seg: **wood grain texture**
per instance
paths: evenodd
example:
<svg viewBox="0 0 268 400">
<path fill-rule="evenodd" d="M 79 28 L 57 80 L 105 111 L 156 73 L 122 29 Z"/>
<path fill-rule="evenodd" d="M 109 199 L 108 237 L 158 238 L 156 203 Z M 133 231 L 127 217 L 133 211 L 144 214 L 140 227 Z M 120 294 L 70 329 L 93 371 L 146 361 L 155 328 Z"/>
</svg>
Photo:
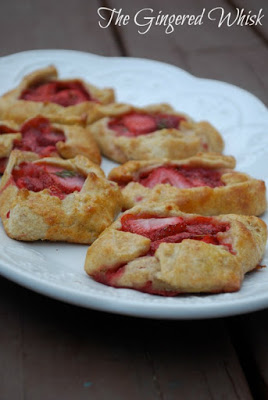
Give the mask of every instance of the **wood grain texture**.
<svg viewBox="0 0 268 400">
<path fill-rule="evenodd" d="M 268 327 L 268 310 L 266 310 L 246 315 L 228 319 L 228 328 L 237 351 L 240 362 L 243 368 L 255 399 L 267 400 L 268 396 L 268 343 L 267 339 Z"/>
<path fill-rule="evenodd" d="M 102 55 L 119 55 L 118 48 L 112 36 L 105 30 L 98 29 L 97 14 L 97 9 L 100 4 L 97 0 L 66 0 L 62 1 L 46 0 L 27 0 L 23 1 L 15 0 L 1 1 L 0 10 L 0 56 L 22 51 L 36 49 L 72 49 L 91 52 Z"/>
<path fill-rule="evenodd" d="M 235 7 L 242 8 L 244 8 L 245 12 L 247 12 L 251 11 L 251 15 L 257 14 L 258 15 L 260 10 L 262 9 L 263 10 L 262 14 L 264 14 L 264 16 L 261 20 L 261 25 L 259 24 L 255 26 L 253 26 L 253 29 L 259 33 L 260 39 L 261 37 L 266 44 L 268 43 L 268 34 L 267 13 L 267 1 L 265 0 L 231 0 L 231 4 Z"/>
<path fill-rule="evenodd" d="M 0 313 L 1 324 L 4 328 L 0 336 L 0 351 L 1 355 L 0 376 L 5 378 L 5 383 L 0 385 L 0 399 L 11 398 L 32 400 L 85 399 L 109 400 L 124 399 L 134 400 L 143 399 L 149 400 L 176 399 L 252 399 L 249 389 L 225 328 L 223 321 L 197 321 L 191 322 L 153 321 L 112 315 L 81 309 L 48 299 L 8 282 L 2 278 L 0 282 L 0 303 L 5 310 Z"/>
<path fill-rule="evenodd" d="M 155 373 L 159 387 L 159 391 L 163 394 L 163 398 L 168 400 L 187 399 L 193 400 L 198 399 L 252 399 L 248 387 L 232 346 L 229 340 L 228 334 L 223 320 L 209 321 L 179 322 L 174 323 L 158 322 L 157 327 L 158 333 L 152 337 L 147 338 L 147 345 L 150 350 Z"/>
<path fill-rule="evenodd" d="M 128 56 L 143 57 L 162 61 L 176 65 L 199 77 L 222 80 L 239 86 L 253 93 L 263 101 L 268 103 L 267 90 L 267 74 L 265 70 L 268 58 L 268 48 L 251 27 L 241 27 L 236 25 L 231 27 L 223 26 L 218 28 L 216 22 L 204 18 L 202 26 L 191 26 L 185 25 L 175 27 L 174 33 L 164 34 L 164 26 L 152 26 L 148 33 L 142 35 L 138 33 L 138 28 L 133 21 L 126 26 L 118 28 Z M 179 2 L 173 1 L 168 1 L 164 3 L 160 0 L 146 0 L 146 7 L 152 8 L 155 16 L 162 10 L 162 14 L 190 14 L 199 15 L 204 7 L 206 11 L 205 16 L 212 8 L 212 3 L 208 0 L 203 0 L 201 4 L 195 0 Z M 109 7 L 118 9 L 122 7 L 123 11 L 133 17 L 138 10 L 145 7 L 143 0 L 138 0 L 122 5 L 121 0 L 108 0 Z M 224 7 L 225 12 L 234 12 L 234 8 L 226 1 L 221 1 L 217 4 L 213 3 L 213 7 L 220 6 Z M 268 14 L 267 4 L 265 8 Z"/>
</svg>

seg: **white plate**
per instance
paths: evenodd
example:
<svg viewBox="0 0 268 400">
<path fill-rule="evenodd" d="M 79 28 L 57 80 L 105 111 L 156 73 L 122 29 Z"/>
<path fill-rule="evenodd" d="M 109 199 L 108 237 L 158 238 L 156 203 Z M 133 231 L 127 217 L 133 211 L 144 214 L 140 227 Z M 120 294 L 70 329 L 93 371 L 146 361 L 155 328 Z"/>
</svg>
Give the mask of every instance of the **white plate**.
<svg viewBox="0 0 268 400">
<path fill-rule="evenodd" d="M 61 50 L 41 50 L 20 53 L 0 58 L 0 82 L 1 94 L 17 85 L 23 76 L 33 70 L 52 63 L 59 69 L 61 77 L 81 77 L 99 86 L 110 86 L 116 89 L 118 100 L 142 106 L 149 103 L 169 102 L 178 110 L 184 111 L 198 120 L 207 119 L 221 131 L 226 142 L 225 154 L 233 154 L 237 159 L 237 168 L 267 181 L 268 177 L 268 117 L 266 107 L 251 94 L 239 88 L 222 82 L 197 78 L 176 67 L 158 62 L 141 59 L 127 58 L 106 58 L 86 53 Z M 0 274 L 28 288 L 60 300 L 88 308 L 129 315 L 153 318 L 178 319 L 218 317 L 238 314 L 265 308 L 268 304 L 268 268 L 247 275 L 240 291 L 236 293 L 200 296 L 187 295 L 169 298 L 145 294 L 133 290 L 111 288 L 93 281 L 85 274 L 83 267 L 87 246 L 56 243 L 25 243 L 14 241 L 8 238 L 0 225 Z M 104 159 L 103 166 L 107 173 L 114 164 Z M 262 263 L 267 263 L 267 255 Z"/>
</svg>

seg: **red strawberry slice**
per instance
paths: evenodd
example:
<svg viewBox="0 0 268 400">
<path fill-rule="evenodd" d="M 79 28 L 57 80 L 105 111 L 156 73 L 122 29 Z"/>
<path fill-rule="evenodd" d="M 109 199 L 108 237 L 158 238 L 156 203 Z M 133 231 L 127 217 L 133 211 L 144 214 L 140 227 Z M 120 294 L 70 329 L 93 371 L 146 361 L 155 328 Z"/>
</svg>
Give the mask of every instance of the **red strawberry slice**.
<svg viewBox="0 0 268 400">
<path fill-rule="evenodd" d="M 80 191 L 83 185 L 85 180 L 84 177 L 76 175 L 76 176 L 66 178 L 62 178 L 54 174 L 53 175 L 53 180 L 57 185 L 60 188 L 65 192 L 63 193 L 71 193 L 75 191 Z"/>
<path fill-rule="evenodd" d="M 60 81 L 54 81 L 52 82 L 44 83 L 40 85 L 27 89 L 22 93 L 20 99 L 35 101 L 53 102 L 61 105 L 65 107 L 87 101 L 95 101 L 90 95 L 83 85 L 78 81 L 72 81 L 68 82 Z"/>
<path fill-rule="evenodd" d="M 193 238 L 193 235 L 190 233 L 184 232 L 182 232 L 177 234 L 165 237 L 159 240 L 153 241 L 151 244 L 149 252 L 150 255 L 153 255 L 158 248 L 161 243 L 178 243 L 182 242 L 182 240 L 186 239 Z"/>
<path fill-rule="evenodd" d="M 56 144 L 57 142 L 61 141 L 65 142 L 65 136 L 63 132 L 52 127 L 49 120 L 45 118 L 41 117 L 37 117 L 29 120 L 21 126 L 22 139 L 14 142 L 14 148 L 19 149 L 22 151 L 31 151 L 36 153 L 43 157 L 48 156 L 54 153 L 57 153 Z"/>
<path fill-rule="evenodd" d="M 147 176 L 149 177 L 141 179 L 140 177 L 139 182 L 139 183 L 146 187 L 153 188 L 155 185 L 160 184 L 169 184 L 172 186 L 179 188 L 191 188 L 192 186 L 191 182 L 177 171 L 176 170 L 175 168 L 159 167 L 155 169 Z"/>
<path fill-rule="evenodd" d="M 187 232 L 183 232 L 175 235 L 170 236 L 163 238 L 163 239 L 152 242 L 150 247 L 149 254 L 153 255 L 158 248 L 161 243 L 181 243 L 183 240 L 188 239 L 203 241 L 210 244 L 219 245 L 219 241 L 216 236 L 206 235 L 204 237 L 204 233 L 199 235 L 197 234 Z"/>
<path fill-rule="evenodd" d="M 225 184 L 221 181 L 221 177 L 222 173 L 218 170 L 211 169 L 207 168 L 183 166 L 177 168 L 178 172 L 184 176 L 191 182 L 192 186 L 193 187 L 197 187 L 204 186 L 215 187 L 222 186 Z"/>
<path fill-rule="evenodd" d="M 182 218 L 178 217 L 158 218 L 138 218 L 129 214 L 128 214 L 121 217 L 122 230 L 142 235 L 154 241 L 173 234 L 183 231 L 185 228 L 185 224 Z"/>
<path fill-rule="evenodd" d="M 50 126 L 50 122 L 47 118 L 41 117 L 37 117 L 30 119 L 23 124 L 20 129 L 21 134 L 22 133 L 25 133 L 30 130 L 34 130 L 35 129 L 39 131 L 37 132 L 43 132 L 47 130 Z"/>
<path fill-rule="evenodd" d="M 38 86 L 27 89 L 22 93 L 21 98 L 25 100 L 36 101 L 45 101 L 49 99 L 49 97 L 55 93 L 55 88 L 56 84 L 51 82 L 52 83 L 45 83 Z"/>
<path fill-rule="evenodd" d="M 63 133 L 63 132 L 52 131 L 45 134 L 39 135 L 38 134 L 37 141 L 38 145 L 42 146 L 46 146 L 53 145 L 55 146 L 57 142 L 62 141 L 64 142 L 65 141 L 65 137 Z"/>
<path fill-rule="evenodd" d="M 83 176 L 79 175 L 74 171 L 64 170 L 58 167 L 45 165 L 39 165 L 28 163 L 21 163 L 19 167 L 13 170 L 12 173 L 16 185 L 20 188 L 26 188 L 31 191 L 38 192 L 46 188 L 50 190 L 51 195 L 57 196 L 62 199 L 68 194 L 72 193 L 75 191 L 80 191 L 84 183 L 85 179 Z"/>
<path fill-rule="evenodd" d="M 158 184 L 169 184 L 175 187 L 183 189 L 184 188 L 188 188 L 205 186 L 214 187 L 224 186 L 224 184 L 221 180 L 222 173 L 217 170 L 208 169 L 204 168 L 194 168 L 183 166 L 176 167 L 170 166 L 164 166 L 162 167 L 158 167 L 150 171 L 151 172 L 141 173 L 137 181 L 144 186 L 151 188 Z"/>
<path fill-rule="evenodd" d="M 131 132 L 132 132 L 136 135 L 140 135 L 150 133 L 156 130 L 157 126 L 155 120 L 152 116 L 145 114 L 132 113 L 127 115 L 123 116 L 122 120 L 122 124 Z"/>
<path fill-rule="evenodd" d="M 157 130 L 167 128 L 178 128 L 181 121 L 185 120 L 185 118 L 167 114 L 152 114 L 134 113 L 130 113 L 118 118 L 114 119 L 109 122 L 109 128 L 115 130 L 120 137 L 122 135 L 130 137 L 151 133 Z"/>
<path fill-rule="evenodd" d="M 109 121 L 108 125 L 109 129 L 113 130 L 116 132 L 116 136 L 122 136 L 133 137 L 136 135 L 132 132 L 131 132 L 119 121 L 122 121 L 117 119 L 113 119 Z"/>
<path fill-rule="evenodd" d="M 71 193 L 75 191 L 80 191 L 85 181 L 85 179 L 83 176 L 79 175 L 75 172 L 70 170 L 64 170 L 61 168 L 53 166 L 47 165 L 43 167 L 45 168 L 45 170 L 53 181 L 54 186 L 55 185 L 65 193 Z"/>
<path fill-rule="evenodd" d="M 182 121 L 186 121 L 186 118 L 184 117 L 180 117 L 175 115 L 165 114 L 157 114 L 155 117 L 155 119 L 157 126 L 158 129 L 178 129 L 180 124 Z"/>
<path fill-rule="evenodd" d="M 137 216 L 130 214 L 125 214 L 121 219 L 122 226 L 121 230 L 145 236 L 151 240 L 151 246 L 148 255 L 153 255 L 160 244 L 165 242 L 170 243 L 179 243 L 185 239 L 200 240 L 212 244 L 217 245 L 221 244 L 217 236 L 218 233 L 227 231 L 230 227 L 228 223 L 215 222 L 212 217 L 196 217 L 186 220 L 181 217 L 168 217 L 164 218 L 158 217 L 152 217 L 144 215 L 142 216 Z M 232 251 L 232 248 L 231 248 L 227 250 Z"/>
<path fill-rule="evenodd" d="M 81 103 L 88 100 L 88 97 L 82 92 L 76 89 L 65 89 L 53 95 L 50 100 L 51 101 L 64 107 L 66 107 Z"/>
<path fill-rule="evenodd" d="M 206 223 L 201 223 L 192 225 L 188 224 L 187 228 L 187 232 L 189 232 L 198 235 L 202 235 L 206 234 L 211 235 L 215 234 L 219 232 L 219 227 L 218 225 L 216 226 L 212 224 Z M 221 229 L 221 226 L 220 227 Z"/>
</svg>

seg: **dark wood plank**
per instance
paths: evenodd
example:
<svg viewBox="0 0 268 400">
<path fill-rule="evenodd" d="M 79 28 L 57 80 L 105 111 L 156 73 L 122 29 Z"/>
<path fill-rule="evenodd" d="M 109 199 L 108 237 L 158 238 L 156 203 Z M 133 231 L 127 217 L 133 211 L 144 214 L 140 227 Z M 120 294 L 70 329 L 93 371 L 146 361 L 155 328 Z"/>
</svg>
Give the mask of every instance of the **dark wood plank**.
<svg viewBox="0 0 268 400">
<path fill-rule="evenodd" d="M 260 14 L 264 15 L 264 16 L 261 20 L 262 25 L 259 24 L 253 27 L 260 35 L 260 36 L 267 44 L 268 38 L 268 34 L 267 13 L 267 1 L 265 0 L 231 0 L 231 4 L 235 7 L 242 8 L 247 12 L 251 11 L 251 15 L 258 15 L 260 10 L 262 9 L 264 11 Z"/>
<path fill-rule="evenodd" d="M 159 324 L 159 330 L 161 333 L 161 337 L 157 335 L 149 338 L 148 347 L 150 350 L 153 362 L 155 373 L 158 380 L 159 390 L 163 394 L 163 398 L 170 400 L 185 399 L 193 400 L 198 399 L 247 399 L 252 398 L 244 376 L 229 338 L 225 326 L 224 321 L 220 320 L 214 321 L 202 321 L 169 323 L 163 322 Z"/>
<path fill-rule="evenodd" d="M 268 344 L 267 340 L 268 332 L 268 310 L 263 311 L 235 318 L 231 318 L 229 321 L 229 327 L 233 342 L 235 343 L 238 354 L 247 378 L 253 391 L 254 398 L 262 400 L 268 399 Z"/>
<path fill-rule="evenodd" d="M 49 0 L 45 1 L 41 0 L 29 0 L 25 1 L 13 0 L 1 2 L 0 11 L 0 56 L 26 50 L 37 49 L 72 49 L 91 52 L 102 55 L 119 55 L 118 48 L 112 36 L 105 30 L 98 29 L 97 14 L 97 10 L 100 4 L 97 0 L 69 0 L 61 1 Z"/>
<path fill-rule="evenodd" d="M 93 398 L 99 400 L 127 399 L 132 400 L 144 399 L 148 400 L 199 399 L 252 399 L 226 330 L 222 321 L 152 321 L 99 313 L 70 306 L 41 296 L 8 282 L 2 278 L 0 282 L 0 303 L 2 307 L 0 315 L 0 323 L 3 328 L 0 334 L 0 351 L 1 355 L 0 376 L 5 378 L 4 385 L 0 384 L 0 398 L 54 400 L 64 398 L 65 400 Z"/>
<path fill-rule="evenodd" d="M 0 301 L 0 372 L 0 398 L 7 399 L 12 399 L 23 400 L 24 385 L 23 372 L 23 349 L 21 346 L 23 339 L 23 332 L 20 306 L 17 301 L 21 301 L 21 289 L 15 285 L 10 283 L 4 279 L 0 277 L 0 286 L 1 290 Z"/>
<path fill-rule="evenodd" d="M 139 340 L 135 338 L 136 333 L 140 328 L 139 324 L 134 323 L 129 327 L 127 318 L 118 317 L 81 309 L 48 299 L 8 282 L 1 277 L 0 282 L 0 322 L 1 326 L 0 337 L 0 352 L 1 356 L 0 369 L 0 399 L 24 399 L 31 400 L 86 399 L 90 398 L 99 399 L 143 399 L 154 400 L 159 398 L 155 386 L 150 363 Z"/>
<path fill-rule="evenodd" d="M 236 26 L 218 28 L 215 22 L 205 19 L 202 26 L 191 26 L 185 25 L 175 27 L 174 33 L 166 35 L 162 26 L 153 26 L 147 34 L 141 36 L 138 32 L 138 28 L 132 20 L 127 26 L 118 28 L 128 56 L 143 57 L 167 62 L 178 66 L 200 77 L 222 80 L 239 86 L 250 91 L 268 104 L 267 92 L 268 78 L 265 72 L 268 56 L 268 49 L 252 28 Z M 199 15 L 205 7 L 206 13 L 213 8 L 210 0 L 203 0 L 201 4 L 194 0 L 178 2 L 170 1 L 164 3 L 160 0 L 147 0 L 146 7 L 153 8 L 155 17 L 161 9 L 163 14 L 190 14 Z M 142 0 L 127 3 L 122 6 L 121 0 L 108 0 L 109 7 L 118 9 L 122 8 L 124 13 L 129 14 L 132 18 L 138 10 L 145 7 Z M 221 4 L 227 13 L 234 10 L 228 2 L 222 0 Z"/>
</svg>

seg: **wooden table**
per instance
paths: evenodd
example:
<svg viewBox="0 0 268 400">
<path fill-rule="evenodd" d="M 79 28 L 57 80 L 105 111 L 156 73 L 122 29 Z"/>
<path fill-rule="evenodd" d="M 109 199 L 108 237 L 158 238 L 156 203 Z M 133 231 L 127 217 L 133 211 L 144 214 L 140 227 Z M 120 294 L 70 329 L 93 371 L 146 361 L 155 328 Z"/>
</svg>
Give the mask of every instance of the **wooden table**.
<svg viewBox="0 0 268 400">
<path fill-rule="evenodd" d="M 169 321 L 145 320 L 108 314 L 82 309 L 55 301 L 32 292 L 1 278 L 0 283 L 0 400 L 67 400 L 72 399 L 123 400 L 238 399 L 268 399 L 268 312 L 264 311 L 231 318 L 200 321 Z M 97 8 L 101 6 L 123 8 L 124 12 L 132 15 L 141 8 L 152 7 L 157 13 L 161 8 L 165 13 L 188 14 L 199 14 L 203 7 L 211 10 L 212 4 L 209 0 L 155 1 L 145 0 L 128 1 L 118 0 L 67 0 L 63 1 L 41 0 L 9 0 L 0 4 L 0 56 L 24 50 L 43 48 L 58 48 L 82 50 L 108 56 L 135 56 L 164 61 L 178 66 L 200 77 L 214 78 L 235 84 L 252 92 L 264 102 L 268 102 L 267 48 L 268 32 L 267 25 L 268 9 L 266 0 L 225 0 L 213 2 L 213 7 L 222 6 L 227 12 L 238 7 L 255 10 L 264 9 L 263 26 L 218 28 L 213 24 L 180 27 L 175 34 L 165 35 L 161 28 L 153 28 L 145 35 L 139 35 L 134 24 L 104 29 L 98 27 Z"/>
</svg>

